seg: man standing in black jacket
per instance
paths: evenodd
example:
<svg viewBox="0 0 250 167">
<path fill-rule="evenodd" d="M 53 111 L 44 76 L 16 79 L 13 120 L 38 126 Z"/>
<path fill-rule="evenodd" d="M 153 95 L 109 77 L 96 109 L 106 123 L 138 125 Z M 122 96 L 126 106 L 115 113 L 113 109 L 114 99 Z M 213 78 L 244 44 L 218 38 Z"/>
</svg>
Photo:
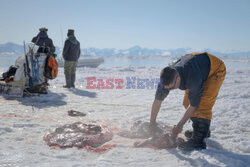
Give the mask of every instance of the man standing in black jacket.
<svg viewBox="0 0 250 167">
<path fill-rule="evenodd" d="M 63 50 L 63 57 L 65 62 L 64 65 L 64 72 L 66 81 L 66 85 L 62 86 L 65 88 L 75 87 L 74 82 L 75 84 L 76 72 L 76 68 L 78 60 L 80 56 L 81 51 L 80 50 L 80 44 L 79 42 L 74 35 L 74 30 L 69 28 L 67 36 L 69 36 L 68 37 L 65 42 Z"/>
</svg>

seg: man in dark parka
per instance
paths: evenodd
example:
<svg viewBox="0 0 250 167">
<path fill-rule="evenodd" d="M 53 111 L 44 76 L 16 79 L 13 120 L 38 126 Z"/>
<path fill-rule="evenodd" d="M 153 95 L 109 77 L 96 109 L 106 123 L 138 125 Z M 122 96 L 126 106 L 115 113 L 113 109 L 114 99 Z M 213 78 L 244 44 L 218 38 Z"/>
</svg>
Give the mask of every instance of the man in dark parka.
<svg viewBox="0 0 250 167">
<path fill-rule="evenodd" d="M 65 42 L 63 50 L 64 66 L 64 71 L 66 82 L 65 88 L 75 87 L 74 82 L 75 84 L 76 72 L 76 68 L 78 60 L 80 56 L 81 51 L 80 50 L 80 44 L 79 42 L 74 35 L 74 31 L 73 29 L 69 29 L 67 35 L 68 37 Z"/>
<path fill-rule="evenodd" d="M 43 53 L 54 53 L 55 51 L 55 46 L 53 45 L 53 41 L 48 37 L 47 33 L 48 29 L 44 27 L 39 29 L 40 31 L 37 36 L 32 39 L 32 42 L 39 46 L 38 52 Z"/>
</svg>

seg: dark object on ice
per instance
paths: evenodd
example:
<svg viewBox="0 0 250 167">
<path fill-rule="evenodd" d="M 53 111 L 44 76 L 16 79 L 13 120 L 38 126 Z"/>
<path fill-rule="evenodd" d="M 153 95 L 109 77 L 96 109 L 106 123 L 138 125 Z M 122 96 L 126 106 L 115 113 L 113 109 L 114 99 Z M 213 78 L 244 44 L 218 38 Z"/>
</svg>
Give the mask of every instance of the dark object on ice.
<svg viewBox="0 0 250 167">
<path fill-rule="evenodd" d="M 40 85 L 36 85 L 31 88 L 31 87 L 26 88 L 25 87 L 24 92 L 31 93 L 46 94 L 48 93 L 47 89 L 48 89 L 46 85 L 44 84 L 38 84 Z"/>
<path fill-rule="evenodd" d="M 143 141 L 135 142 L 134 145 L 136 147 L 152 147 L 162 149 L 171 148 L 175 148 L 180 142 L 184 142 L 185 141 L 181 138 L 177 138 L 177 136 L 173 136 L 171 132 L 172 128 L 172 127 L 161 124 L 157 124 L 157 132 L 153 137 L 149 130 L 149 127 L 150 123 L 148 122 L 136 121 L 138 122 L 135 122 L 129 131 L 123 131 L 119 133 L 120 136 L 130 138 L 137 138 L 146 139 Z"/>
<path fill-rule="evenodd" d="M 69 148 L 75 147 L 80 148 L 96 148 L 107 142 L 111 140 L 113 136 L 113 134 L 107 127 L 93 124 L 85 124 L 81 122 L 75 122 L 77 123 L 63 125 L 55 129 L 55 131 L 44 136 L 44 140 L 50 147 Z"/>
<path fill-rule="evenodd" d="M 86 116 L 86 114 L 78 111 L 72 110 L 68 110 L 70 111 L 67 111 L 69 116 L 78 116 L 82 117 Z"/>
<path fill-rule="evenodd" d="M 9 78 L 15 75 L 16 71 L 18 68 L 19 67 L 13 65 L 9 67 L 8 71 L 4 72 L 2 75 L 2 79 L 1 80 L 7 81 Z"/>
</svg>

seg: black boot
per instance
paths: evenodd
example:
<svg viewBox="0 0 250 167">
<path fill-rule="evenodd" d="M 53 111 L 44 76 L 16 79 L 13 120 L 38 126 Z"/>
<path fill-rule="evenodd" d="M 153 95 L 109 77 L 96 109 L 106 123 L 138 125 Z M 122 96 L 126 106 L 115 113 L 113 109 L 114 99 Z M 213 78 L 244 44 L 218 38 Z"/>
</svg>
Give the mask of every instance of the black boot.
<svg viewBox="0 0 250 167">
<path fill-rule="evenodd" d="M 180 143 L 178 146 L 179 149 L 186 151 L 198 150 L 202 149 L 206 149 L 206 144 L 203 140 L 202 142 L 198 141 L 195 140 L 191 138 L 192 139 L 190 139 L 185 142 Z"/>
<path fill-rule="evenodd" d="M 75 88 L 75 84 L 73 83 L 75 83 L 76 75 L 77 74 L 72 74 L 71 77 L 71 87 Z"/>
<path fill-rule="evenodd" d="M 188 139 L 192 138 L 193 132 L 192 130 L 187 130 L 187 132 L 186 130 L 184 134 L 187 139 Z"/>
<path fill-rule="evenodd" d="M 179 144 L 178 147 L 178 148 L 186 151 L 190 151 L 196 149 L 206 149 L 206 144 L 204 140 L 208 135 L 209 133 L 210 124 L 211 120 L 210 120 L 199 118 L 192 117 L 191 119 L 193 122 L 192 127 L 193 125 L 193 132 L 188 132 L 187 135 L 190 136 L 191 134 L 191 138 L 189 139 L 185 142 Z"/>
<path fill-rule="evenodd" d="M 192 138 L 193 132 L 192 130 L 187 130 L 187 132 L 186 130 L 184 134 L 187 139 L 188 139 Z M 211 134 L 211 133 L 210 129 L 209 131 L 206 138 L 209 138 Z"/>
<path fill-rule="evenodd" d="M 66 85 L 62 86 L 65 88 L 70 88 L 71 86 L 71 75 L 67 74 L 66 76 L 65 74 Z"/>
</svg>

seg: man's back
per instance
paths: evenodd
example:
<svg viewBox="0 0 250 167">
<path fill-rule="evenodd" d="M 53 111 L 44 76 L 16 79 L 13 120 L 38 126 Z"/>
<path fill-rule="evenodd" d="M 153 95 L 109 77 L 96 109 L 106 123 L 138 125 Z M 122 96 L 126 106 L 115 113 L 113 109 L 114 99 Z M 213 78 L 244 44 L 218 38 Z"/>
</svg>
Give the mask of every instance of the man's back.
<svg viewBox="0 0 250 167">
<path fill-rule="evenodd" d="M 45 31 L 41 31 L 37 36 L 32 39 L 33 44 L 34 43 L 40 47 L 47 47 L 51 50 L 49 51 L 53 53 L 55 52 L 55 48 L 53 44 L 53 41 L 50 39 Z"/>
<path fill-rule="evenodd" d="M 70 36 L 65 42 L 65 43 L 63 51 L 63 58 L 67 61 L 78 61 L 78 60 L 80 56 L 80 44 L 75 37 L 76 36 Z"/>
<path fill-rule="evenodd" d="M 207 80 L 210 70 L 210 60 L 206 53 L 203 53 L 199 54 L 190 54 L 183 56 L 176 62 L 171 66 L 176 69 L 178 72 L 181 79 L 181 81 L 179 89 L 184 90 L 189 90 L 189 99 L 192 106 L 198 106 L 201 97 L 204 89 L 203 85 L 206 80 Z M 161 86 L 162 87 L 158 87 L 156 94 L 156 98 L 163 101 L 168 94 L 169 92 L 169 90 L 168 90 Z"/>
<path fill-rule="evenodd" d="M 203 53 L 197 54 L 193 53 L 195 54 L 191 54 L 183 56 L 174 66 L 174 67 L 178 72 L 181 78 L 181 83 L 179 88 L 182 90 L 189 90 L 189 100 L 191 105 L 194 106 L 198 106 L 199 103 L 203 92 L 204 90 L 204 83 L 207 79 L 210 71 L 210 60 L 207 54 L 208 53 Z"/>
<path fill-rule="evenodd" d="M 172 66 L 178 70 L 176 71 L 178 71 L 182 70 L 184 73 L 188 73 L 191 75 L 197 75 L 201 76 L 203 80 L 206 80 L 210 71 L 210 62 L 209 58 L 206 53 L 203 53 L 199 54 L 196 55 L 194 54 L 189 54 L 182 57 Z"/>
</svg>

